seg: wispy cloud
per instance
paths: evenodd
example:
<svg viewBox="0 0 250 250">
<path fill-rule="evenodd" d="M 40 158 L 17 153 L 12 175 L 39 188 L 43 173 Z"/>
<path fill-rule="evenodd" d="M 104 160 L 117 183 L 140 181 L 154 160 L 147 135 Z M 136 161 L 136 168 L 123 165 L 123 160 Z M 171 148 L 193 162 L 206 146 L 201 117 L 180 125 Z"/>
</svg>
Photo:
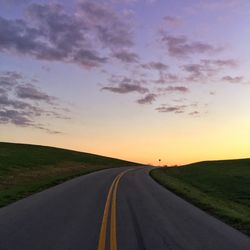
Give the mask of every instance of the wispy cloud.
<svg viewBox="0 0 250 250">
<path fill-rule="evenodd" d="M 173 100 L 175 103 L 179 103 L 177 105 L 173 103 L 174 104 L 163 104 L 155 109 L 160 113 L 166 113 L 181 114 L 185 114 L 189 116 L 198 117 L 199 117 L 205 112 L 201 110 L 205 109 L 204 108 L 204 106 L 197 102 L 192 102 L 190 103 L 187 99 L 181 98 L 183 99 Z"/>
<path fill-rule="evenodd" d="M 193 116 L 197 116 L 201 114 L 200 113 L 199 111 L 192 111 L 194 112 L 190 112 L 189 115 Z"/>
<path fill-rule="evenodd" d="M 162 113 L 171 113 L 180 114 L 185 112 L 186 105 L 179 105 L 169 106 L 163 105 L 155 109 L 159 112 Z"/>
<path fill-rule="evenodd" d="M 185 93 L 189 92 L 189 89 L 187 87 L 183 86 L 169 86 L 165 88 L 158 88 L 158 91 L 162 93 L 177 92 L 181 93 Z"/>
<path fill-rule="evenodd" d="M 165 25 L 166 23 L 167 27 L 177 28 L 177 27 L 181 26 L 182 22 L 180 18 L 173 16 L 166 16 L 163 18 Z"/>
<path fill-rule="evenodd" d="M 154 81 L 155 83 L 160 84 L 164 84 L 175 83 L 181 81 L 180 77 L 175 74 L 169 73 L 163 73 L 161 72 L 158 79 Z"/>
<path fill-rule="evenodd" d="M 148 89 L 139 85 L 135 84 L 125 83 L 121 83 L 116 86 L 104 87 L 101 89 L 104 90 L 112 92 L 121 94 L 125 94 L 133 92 L 137 92 L 143 94 L 149 91 L 148 90 Z"/>
<path fill-rule="evenodd" d="M 9 123 L 18 126 L 27 127 L 31 127 L 39 129 L 51 133 L 61 133 L 61 132 L 50 129 L 49 126 L 46 126 L 38 122 L 39 118 L 44 117 L 49 117 L 57 119 L 70 119 L 66 113 L 68 113 L 55 101 L 58 99 L 40 90 L 27 79 L 22 75 L 16 72 L 8 72 L 1 72 L 0 77 L 1 89 L 4 91 L 0 91 L 0 123 L 3 124 Z"/>
<path fill-rule="evenodd" d="M 243 76 L 234 76 L 236 77 L 229 76 L 225 76 L 221 78 L 223 79 L 222 80 L 226 82 L 233 83 L 243 83 L 241 82 L 245 79 L 244 78 Z"/>
<path fill-rule="evenodd" d="M 32 84 L 28 83 L 29 84 L 25 84 L 17 86 L 15 89 L 17 97 L 24 99 L 28 99 L 38 101 L 44 101 L 48 103 L 52 103 L 53 100 L 55 100 L 55 97 L 53 97 L 42 91 L 38 89 Z"/>
<path fill-rule="evenodd" d="M 216 47 L 208 43 L 200 41 L 193 41 L 189 40 L 186 36 L 182 35 L 183 36 L 176 36 L 163 32 L 161 32 L 161 40 L 166 47 L 169 55 L 173 57 L 180 58 L 188 57 L 189 56 L 195 54 L 199 54 L 216 53 L 223 50 L 223 48 L 221 47 Z"/>
<path fill-rule="evenodd" d="M 238 65 L 236 61 L 232 59 L 218 60 L 212 60 L 204 59 L 197 63 L 186 64 L 180 67 L 189 74 L 186 80 L 194 82 L 195 81 L 201 81 L 212 80 L 210 79 L 218 74 L 218 73 L 227 68 L 234 68 Z"/>
</svg>

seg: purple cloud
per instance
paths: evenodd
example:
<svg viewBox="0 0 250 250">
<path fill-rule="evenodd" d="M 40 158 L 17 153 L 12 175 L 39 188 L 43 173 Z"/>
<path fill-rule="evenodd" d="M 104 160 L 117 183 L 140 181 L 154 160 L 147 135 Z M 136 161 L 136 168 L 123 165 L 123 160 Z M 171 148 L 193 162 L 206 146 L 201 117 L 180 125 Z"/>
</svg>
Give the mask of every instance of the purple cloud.
<svg viewBox="0 0 250 250">
<path fill-rule="evenodd" d="M 22 79 L 22 75 L 16 72 L 8 71 L 4 71 L 6 72 L 1 72 L 0 77 L 0 86 L 2 89 L 3 90 L 8 90 L 12 88 L 14 86 L 18 84 L 18 81 Z"/>
<path fill-rule="evenodd" d="M 161 62 L 154 62 L 154 61 L 146 64 L 142 64 L 141 66 L 146 69 L 150 69 L 151 71 L 151 69 L 156 70 L 163 71 L 168 69 L 169 68 L 168 65 L 165 64 Z"/>
<path fill-rule="evenodd" d="M 203 42 L 191 41 L 185 36 L 175 36 L 167 34 L 162 33 L 162 37 L 161 39 L 162 41 L 167 47 L 169 55 L 178 58 L 183 57 L 181 58 L 186 57 L 190 55 L 197 54 L 214 53 L 218 52 L 222 50 L 222 48 L 218 48 L 213 46 L 213 45 Z"/>
<path fill-rule="evenodd" d="M 189 92 L 189 89 L 187 87 L 183 86 L 170 86 L 166 88 L 158 88 L 158 91 L 166 93 L 167 92 L 176 92 L 185 93 Z"/>
<path fill-rule="evenodd" d="M 0 109 L 0 124 L 10 123 L 15 125 L 22 126 L 30 126 L 32 123 L 30 119 L 27 117 L 31 114 L 30 113 L 21 111 L 6 109 Z"/>
<path fill-rule="evenodd" d="M 78 4 L 76 13 L 70 14 L 66 14 L 62 5 L 58 4 L 30 4 L 28 8 L 24 19 L 11 20 L 0 17 L 0 52 L 12 52 L 30 56 L 40 60 L 55 61 L 59 61 L 69 63 L 74 63 L 86 68 L 98 67 L 104 64 L 108 61 L 107 54 L 109 52 L 102 49 L 115 50 L 120 50 L 133 46 L 133 36 L 130 25 L 124 21 L 122 15 L 118 15 L 116 11 L 107 5 L 91 1 L 85 1 Z M 130 58 L 135 59 L 135 55 L 130 54 Z"/>
<path fill-rule="evenodd" d="M 103 87 L 102 90 L 105 90 L 110 91 L 115 93 L 124 94 L 133 92 L 137 92 L 143 94 L 149 91 L 148 90 L 148 89 L 139 85 L 135 84 L 125 83 L 121 83 L 117 86 L 111 87 L 113 86 L 107 87 Z"/>
<path fill-rule="evenodd" d="M 4 87 L 0 93 L 0 124 L 4 124 L 8 123 L 13 124 L 17 126 L 28 127 L 32 127 L 43 130 L 49 133 L 59 133 L 59 131 L 55 131 L 41 124 L 36 121 L 37 118 L 42 117 L 48 116 L 52 118 L 59 119 L 69 119 L 69 117 L 64 115 L 66 111 L 61 108 L 59 104 L 55 102 L 56 98 L 38 89 L 28 80 L 24 77 L 18 73 L 14 72 L 0 72 L 0 82 L 5 84 L 0 87 Z"/>
<path fill-rule="evenodd" d="M 116 58 L 123 62 L 128 63 L 134 63 L 138 62 L 139 58 L 139 56 L 135 53 L 124 50 L 118 52 L 116 52 L 112 55 Z"/>
<path fill-rule="evenodd" d="M 84 1 L 78 4 L 78 9 L 79 13 L 83 14 L 87 23 L 90 28 L 94 29 L 100 42 L 106 47 L 111 49 L 118 48 L 130 47 L 134 44 L 133 39 L 133 34 L 131 28 L 129 24 L 125 22 L 121 15 L 118 15 L 109 5 L 105 4 L 101 4 L 95 1 Z"/>
<path fill-rule="evenodd" d="M 161 113 L 173 113 L 177 114 L 184 113 L 185 111 L 186 105 L 181 105 L 169 106 L 163 105 L 160 107 L 156 108 L 157 111 Z"/>
<path fill-rule="evenodd" d="M 179 18 L 172 16 L 165 16 L 163 19 L 167 26 L 174 28 L 175 28 L 179 27 L 182 23 L 182 22 Z"/>
<path fill-rule="evenodd" d="M 87 68 L 90 68 L 99 66 L 105 63 L 108 59 L 105 57 L 100 57 L 97 51 L 91 50 L 87 50 L 89 49 L 83 50 L 84 49 L 80 50 L 79 50 L 77 54 L 74 55 L 72 62 L 74 62 L 83 66 Z"/>
<path fill-rule="evenodd" d="M 150 94 L 146 95 L 146 96 L 142 98 L 137 100 L 137 103 L 142 104 L 152 104 L 156 99 L 157 95 L 153 94 Z"/>
<path fill-rule="evenodd" d="M 16 93 L 17 97 L 24 99 L 27 99 L 39 101 L 46 101 L 44 102 L 50 103 L 55 99 L 54 97 L 50 96 L 44 92 L 41 91 L 37 89 L 34 85 L 30 84 L 23 84 L 25 85 L 20 85 L 15 88 Z"/>
<path fill-rule="evenodd" d="M 161 73 L 159 77 L 160 78 L 154 81 L 154 82 L 159 84 L 163 84 L 174 83 L 180 81 L 179 77 L 178 76 L 174 74 L 168 73 L 167 74 Z"/>
<path fill-rule="evenodd" d="M 185 99 L 181 99 L 179 100 L 175 100 L 173 101 L 180 103 L 177 105 L 172 105 L 162 104 L 160 107 L 156 108 L 157 111 L 161 113 L 168 113 L 181 114 L 185 113 L 188 115 L 197 117 L 197 116 L 201 114 L 202 113 L 198 110 L 199 104 L 195 102 L 193 103 L 185 103 L 186 100 Z"/>
<path fill-rule="evenodd" d="M 212 65 L 223 68 L 229 67 L 233 68 L 238 66 L 238 62 L 236 60 L 232 59 L 223 59 L 225 60 L 221 59 L 213 60 L 204 59 L 200 61 L 202 62 L 202 63 L 206 65 Z"/>
<path fill-rule="evenodd" d="M 188 73 L 189 75 L 186 79 L 186 80 L 191 81 L 205 81 L 210 78 L 213 77 L 221 71 L 227 68 L 233 68 L 237 66 L 237 62 L 236 61 L 231 59 L 226 59 L 228 60 L 200 60 L 200 62 L 195 64 L 187 64 L 182 66 L 182 69 Z"/>
<path fill-rule="evenodd" d="M 244 78 L 243 76 L 238 76 L 234 77 L 230 76 L 226 76 L 222 77 L 222 80 L 226 82 L 233 83 L 242 83 L 242 82 Z"/>
</svg>

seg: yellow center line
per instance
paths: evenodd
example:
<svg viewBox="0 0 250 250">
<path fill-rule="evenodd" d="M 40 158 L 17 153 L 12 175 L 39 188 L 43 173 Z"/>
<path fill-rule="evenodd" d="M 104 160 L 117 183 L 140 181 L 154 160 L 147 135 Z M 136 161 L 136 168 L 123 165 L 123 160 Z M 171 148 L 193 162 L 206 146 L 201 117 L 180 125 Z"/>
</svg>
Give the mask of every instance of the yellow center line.
<svg viewBox="0 0 250 250">
<path fill-rule="evenodd" d="M 131 169 L 130 169 L 123 172 L 116 176 L 116 177 L 113 181 L 110 187 L 105 205 L 103 216 L 100 233 L 99 237 L 98 250 L 105 250 L 106 246 L 106 238 L 107 230 L 108 218 L 110 207 L 111 204 L 111 209 L 110 236 L 110 249 L 113 250 L 117 250 L 116 228 L 116 196 L 119 182 L 122 176 L 129 171 L 133 170 Z"/>
<path fill-rule="evenodd" d="M 111 211 L 111 215 L 110 232 L 110 250 L 117 250 L 117 246 L 116 229 L 116 196 L 119 182 L 121 178 L 125 173 L 121 174 L 123 175 L 120 175 L 115 184 L 115 185 L 112 198 Z"/>
<path fill-rule="evenodd" d="M 106 236 L 107 226 L 108 216 L 110 204 L 111 196 L 113 189 L 114 186 L 116 181 L 119 177 L 119 174 L 114 180 L 112 183 L 110 188 L 108 194 L 106 202 L 104 211 L 103 216 L 101 227 L 100 233 L 99 237 L 98 250 L 105 250 L 106 244 Z"/>
</svg>

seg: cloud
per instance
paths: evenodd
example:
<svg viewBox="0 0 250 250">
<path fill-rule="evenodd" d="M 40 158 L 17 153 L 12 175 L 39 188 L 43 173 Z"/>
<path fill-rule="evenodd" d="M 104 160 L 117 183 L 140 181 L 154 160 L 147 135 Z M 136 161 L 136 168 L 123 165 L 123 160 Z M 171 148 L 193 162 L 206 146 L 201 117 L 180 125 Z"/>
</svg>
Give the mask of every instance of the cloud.
<svg viewBox="0 0 250 250">
<path fill-rule="evenodd" d="M 151 71 L 151 69 L 156 70 L 163 71 L 168 69 L 169 67 L 169 66 L 161 62 L 154 62 L 154 61 L 146 64 L 142 64 L 141 66 L 146 69 L 150 69 Z"/>
<path fill-rule="evenodd" d="M 237 66 L 237 62 L 236 61 L 231 59 L 221 60 L 209 60 L 205 59 L 207 60 L 200 60 L 200 62 L 195 64 L 187 64 L 180 67 L 190 75 L 185 79 L 188 81 L 205 81 L 209 79 L 210 79 L 223 70 L 227 68 L 233 68 Z"/>
<path fill-rule="evenodd" d="M 161 73 L 159 77 L 160 78 L 154 81 L 154 82 L 159 84 L 163 84 L 174 83 L 180 81 L 180 79 L 177 75 L 169 73 L 166 74 L 162 73 Z"/>
<path fill-rule="evenodd" d="M 116 58 L 123 62 L 128 63 L 134 63 L 138 62 L 139 58 L 139 56 L 135 53 L 124 50 L 118 52 L 116 52 L 112 55 Z"/>
<path fill-rule="evenodd" d="M 179 18 L 172 16 L 165 16 L 163 19 L 167 26 L 170 27 L 175 28 L 179 27 L 182 23 L 182 22 Z"/>
<path fill-rule="evenodd" d="M 139 80 L 126 77 L 118 75 L 112 75 L 109 80 L 110 83 L 109 86 L 105 86 L 100 89 L 116 93 L 123 94 L 134 92 L 141 93 L 139 94 L 144 94 L 148 92 L 149 91 L 148 88 L 143 87 L 142 84 L 146 83 L 142 80 L 141 81 Z"/>
<path fill-rule="evenodd" d="M 106 49 L 111 51 L 120 49 L 119 50 L 133 46 L 133 35 L 130 24 L 126 22 L 122 15 L 119 14 L 109 5 L 91 1 L 83 1 L 78 4 L 76 8 L 76 12 L 71 14 L 66 14 L 62 5 L 58 4 L 30 4 L 26 11 L 25 19 L 6 19 L 0 16 L 0 52 L 18 53 L 24 55 L 31 56 L 40 60 L 57 61 L 77 64 L 86 68 L 98 67 L 104 64 L 108 61 Z"/>
<path fill-rule="evenodd" d="M 179 99 L 174 99 L 173 102 L 179 103 L 183 103 L 188 100 L 185 98 L 177 98 Z"/>
<path fill-rule="evenodd" d="M 152 104 L 156 99 L 157 95 L 153 94 L 150 94 L 146 95 L 146 96 L 142 98 L 137 100 L 137 103 L 142 104 Z"/>
<path fill-rule="evenodd" d="M 8 91 L 6 89 L 0 88 L 0 95 L 2 95 L 6 93 Z"/>
<path fill-rule="evenodd" d="M 183 66 L 184 71 L 188 72 L 189 74 L 189 76 L 187 78 L 188 81 L 196 81 L 203 80 L 203 78 L 214 75 L 216 71 L 215 70 L 210 68 L 205 65 L 201 64 L 187 64 Z"/>
<path fill-rule="evenodd" d="M 186 113 L 187 115 L 196 117 L 202 113 L 198 110 L 199 104 L 195 102 L 193 103 L 185 103 L 186 100 L 185 99 L 181 99 L 179 100 L 173 100 L 176 102 L 181 103 L 177 105 L 173 104 L 172 105 L 162 104 L 160 107 L 156 108 L 157 111 L 161 113 L 168 113 L 181 114 Z"/>
<path fill-rule="evenodd" d="M 16 72 L 6 71 L 5 71 L 0 74 L 0 86 L 3 92 L 3 90 L 8 90 L 14 86 L 15 85 L 17 85 L 18 81 L 22 79 L 22 75 Z"/>
<path fill-rule="evenodd" d="M 163 105 L 155 109 L 159 112 L 162 113 L 173 113 L 177 114 L 184 113 L 185 111 L 186 105 L 179 105 L 169 106 Z"/>
<path fill-rule="evenodd" d="M 17 86 L 15 90 L 16 90 L 17 97 L 24 99 L 29 99 L 39 101 L 44 101 L 48 103 L 51 103 L 55 98 L 51 96 L 50 96 L 44 92 L 41 91 L 37 89 L 34 85 L 30 84 L 23 84 L 25 85 L 21 85 Z"/>
<path fill-rule="evenodd" d="M 198 111 L 192 111 L 194 112 L 190 112 L 189 115 L 194 116 L 196 116 L 200 114 L 200 112 Z"/>
<path fill-rule="evenodd" d="M 176 92 L 185 93 L 189 92 L 189 89 L 187 87 L 183 86 L 170 86 L 166 88 L 158 88 L 158 91 L 166 93 L 167 92 Z"/>
<path fill-rule="evenodd" d="M 238 66 L 238 62 L 236 60 L 232 59 L 227 59 L 221 60 L 223 59 L 213 60 L 204 59 L 200 61 L 207 65 L 211 64 L 222 68 L 229 67 L 233 68 Z"/>
<path fill-rule="evenodd" d="M 105 90 L 110 91 L 115 93 L 124 94 L 133 92 L 137 92 L 143 94 L 149 91 L 148 90 L 148 89 L 136 84 L 122 83 L 121 82 L 118 86 L 112 87 L 103 87 L 102 90 Z"/>
<path fill-rule="evenodd" d="M 27 126 L 31 125 L 31 120 L 27 118 L 29 117 L 27 116 L 31 115 L 27 112 L 20 111 L 7 109 L 0 109 L 0 123 L 4 124 L 5 123 L 9 123 L 14 124 L 20 126 Z"/>
<path fill-rule="evenodd" d="M 18 53 L 34 57 L 38 59 L 51 61 L 78 62 L 75 58 L 79 51 L 79 47 L 84 46 L 84 38 L 80 31 L 82 30 L 75 20 L 62 12 L 58 5 L 55 6 L 32 4 L 29 9 L 29 14 L 33 27 L 29 26 L 25 20 L 8 20 L 0 17 L 0 51 L 18 52 Z M 80 60 L 79 64 L 82 64 Z"/>
<path fill-rule="evenodd" d="M 78 4 L 78 12 L 84 16 L 87 23 L 89 27 L 95 31 L 99 40 L 102 44 L 104 46 L 111 49 L 118 48 L 130 47 L 134 44 L 133 39 L 133 33 L 130 26 L 128 22 L 125 22 L 122 16 L 117 14 L 108 4 L 100 3 L 92 1 L 86 1 L 86 0 Z"/>
<path fill-rule="evenodd" d="M 39 118 L 49 117 L 53 119 L 71 119 L 64 114 L 67 113 L 60 105 L 57 101 L 58 99 L 36 88 L 36 86 L 30 83 L 31 81 L 27 79 L 19 73 L 14 72 L 0 72 L 0 83 L 4 81 L 4 85 L 1 85 L 1 87 L 6 87 L 0 93 L 0 124 L 13 124 L 17 126 L 27 127 L 31 127 L 43 130 L 49 133 L 60 133 L 59 131 L 55 131 L 48 128 L 48 125 L 44 125 L 38 122 Z"/>
<path fill-rule="evenodd" d="M 62 132 L 50 129 L 40 124 L 34 124 L 34 122 L 30 118 L 31 114 L 29 112 L 7 109 L 0 109 L 0 124 L 8 124 L 6 123 L 17 125 L 15 126 L 28 127 L 33 127 L 37 129 L 39 129 L 51 134 L 62 134 Z"/>
<path fill-rule="evenodd" d="M 22 109 L 22 110 L 26 109 L 36 113 L 37 114 L 41 113 L 40 112 L 40 109 L 37 108 L 28 103 L 14 99 L 10 99 L 7 92 L 4 92 L 6 93 L 0 95 L 0 108 L 13 107 L 11 108 L 18 109 Z M 12 92 L 10 91 L 9 91 L 10 93 Z"/>
<path fill-rule="evenodd" d="M 222 77 L 222 80 L 226 82 L 233 83 L 242 83 L 242 82 L 244 78 L 243 76 L 238 76 L 234 77 L 230 76 L 226 76 Z"/>
<path fill-rule="evenodd" d="M 0 4 L 11 5 L 24 4 L 28 4 L 26 3 L 33 1 L 31 0 L 0 0 Z"/>
<path fill-rule="evenodd" d="M 195 9 L 200 12 L 201 11 L 213 11 L 211 12 L 218 11 L 228 9 L 233 10 L 239 6 L 240 5 L 241 7 L 244 3 L 244 1 L 234 0 L 222 0 L 220 1 L 216 1 L 200 2 L 195 5 L 194 8 Z"/>
<path fill-rule="evenodd" d="M 175 36 L 167 34 L 163 32 L 162 33 L 161 41 L 166 45 L 168 52 L 169 55 L 174 57 L 179 58 L 187 57 L 194 54 L 216 53 L 222 50 L 222 48 L 215 47 L 212 45 L 204 42 L 196 41 L 191 41 L 185 36 Z"/>
<path fill-rule="evenodd" d="M 96 51 L 92 50 L 85 49 L 87 50 L 79 50 L 77 54 L 75 54 L 72 61 L 83 66 L 84 66 L 88 68 L 96 67 L 101 65 L 105 63 L 108 59 L 105 57 L 100 57 Z"/>
</svg>

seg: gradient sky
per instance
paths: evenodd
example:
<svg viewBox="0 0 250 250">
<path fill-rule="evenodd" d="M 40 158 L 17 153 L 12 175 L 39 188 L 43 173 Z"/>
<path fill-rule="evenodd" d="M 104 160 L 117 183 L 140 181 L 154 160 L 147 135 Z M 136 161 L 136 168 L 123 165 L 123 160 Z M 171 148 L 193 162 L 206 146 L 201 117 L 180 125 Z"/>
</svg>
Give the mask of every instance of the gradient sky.
<svg viewBox="0 0 250 250">
<path fill-rule="evenodd" d="M 0 141 L 31 143 L 56 146 L 121 158 L 144 163 L 157 164 L 158 159 L 162 158 L 162 164 L 182 164 L 202 160 L 250 157 L 250 4 L 249 0 L 112 0 L 54 1 L 0 0 Z"/>
</svg>

